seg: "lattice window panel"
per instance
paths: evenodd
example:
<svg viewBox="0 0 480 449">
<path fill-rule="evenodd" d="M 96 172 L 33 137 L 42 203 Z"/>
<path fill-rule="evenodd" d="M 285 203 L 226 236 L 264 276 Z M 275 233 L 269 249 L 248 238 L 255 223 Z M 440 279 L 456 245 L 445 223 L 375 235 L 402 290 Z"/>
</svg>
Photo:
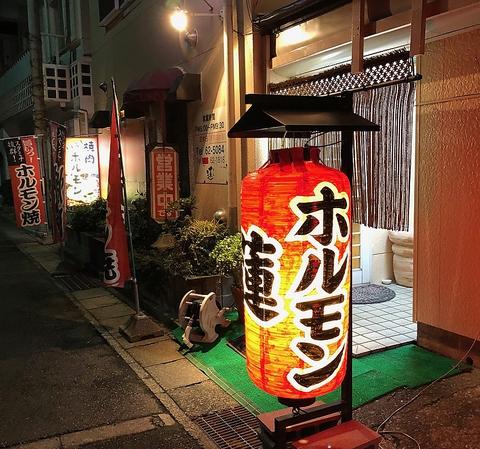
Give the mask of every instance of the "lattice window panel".
<svg viewBox="0 0 480 449">
<path fill-rule="evenodd" d="M 81 61 L 77 61 L 71 65 L 70 70 L 70 80 L 71 98 L 73 99 L 81 97 L 92 97 L 92 81 L 91 64 L 87 62 Z"/>
<path fill-rule="evenodd" d="M 406 80 L 414 76 L 414 69 L 413 62 L 407 51 L 399 51 L 390 53 L 382 56 L 365 60 L 365 70 L 361 73 L 350 73 L 350 65 L 341 66 L 335 69 L 326 71 L 310 77 L 296 78 L 279 83 L 270 85 L 270 93 L 289 95 L 300 95 L 321 96 L 338 94 L 342 92 L 377 86 L 390 82 Z"/>
<path fill-rule="evenodd" d="M 45 99 L 48 101 L 52 101 L 65 102 L 70 100 L 69 77 L 69 73 L 68 66 L 64 65 L 48 64 L 43 64 Z"/>
</svg>

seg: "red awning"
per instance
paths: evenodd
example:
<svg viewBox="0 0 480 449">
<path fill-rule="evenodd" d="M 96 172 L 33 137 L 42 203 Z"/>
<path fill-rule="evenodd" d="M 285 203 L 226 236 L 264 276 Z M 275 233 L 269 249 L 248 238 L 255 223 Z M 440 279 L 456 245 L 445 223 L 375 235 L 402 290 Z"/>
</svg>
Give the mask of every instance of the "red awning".
<svg viewBox="0 0 480 449">
<path fill-rule="evenodd" d="M 195 74 L 185 73 L 179 66 L 167 69 L 154 71 L 147 74 L 138 80 L 131 83 L 126 90 L 123 97 L 123 107 L 127 117 L 140 116 L 144 110 L 146 103 L 151 103 L 169 101 L 192 101 L 201 99 L 201 83 L 199 74 Z"/>
<path fill-rule="evenodd" d="M 158 70 L 147 74 L 130 84 L 124 94 L 124 103 L 151 102 L 164 101 L 168 93 L 175 90 L 185 73 L 178 67 L 175 67 L 164 70 Z"/>
</svg>

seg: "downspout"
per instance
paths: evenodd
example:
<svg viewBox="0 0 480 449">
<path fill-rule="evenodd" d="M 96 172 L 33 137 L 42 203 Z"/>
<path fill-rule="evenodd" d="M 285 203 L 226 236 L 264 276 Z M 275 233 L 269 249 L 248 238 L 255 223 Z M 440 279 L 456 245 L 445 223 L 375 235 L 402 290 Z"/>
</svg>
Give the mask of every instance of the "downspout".
<svg viewBox="0 0 480 449">
<path fill-rule="evenodd" d="M 266 75 L 267 71 L 266 56 L 267 51 L 266 46 L 266 37 L 262 35 L 259 30 L 255 29 L 255 25 L 252 24 L 253 28 L 253 77 L 254 93 L 261 94 L 266 93 L 266 89 L 267 79 Z"/>
<path fill-rule="evenodd" d="M 235 103 L 233 46 L 233 26 L 232 17 L 233 13 L 232 6 L 232 0 L 223 0 L 223 23 L 224 73 L 226 77 L 227 111 L 227 130 L 231 128 L 235 122 Z M 238 227 L 238 206 L 237 151 L 236 139 L 230 139 L 227 144 L 228 146 L 228 224 L 231 230 L 236 230 Z"/>
<path fill-rule="evenodd" d="M 236 0 L 237 33 L 238 51 L 238 72 L 239 80 L 238 78 L 239 112 L 239 117 L 243 116 L 246 111 L 245 97 L 246 91 L 246 73 L 245 50 L 245 21 L 243 3 L 244 5 L 244 0 Z M 240 141 L 241 173 L 242 180 L 248 173 L 248 153 L 247 140 L 243 137 Z"/>
</svg>

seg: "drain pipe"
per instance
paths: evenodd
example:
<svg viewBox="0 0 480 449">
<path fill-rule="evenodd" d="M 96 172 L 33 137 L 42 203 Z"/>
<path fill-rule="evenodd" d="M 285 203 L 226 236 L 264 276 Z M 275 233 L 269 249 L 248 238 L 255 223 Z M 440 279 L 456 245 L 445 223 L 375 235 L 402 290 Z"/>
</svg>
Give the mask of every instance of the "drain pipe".
<svg viewBox="0 0 480 449">
<path fill-rule="evenodd" d="M 227 131 L 232 127 L 235 122 L 235 98 L 234 73 L 233 44 L 233 26 L 232 17 L 233 13 L 232 4 L 232 0 L 223 0 L 223 23 L 224 67 L 224 76 L 226 77 L 227 117 Z M 238 227 L 238 196 L 237 159 L 237 146 L 236 139 L 230 139 L 227 144 L 228 148 L 228 224 L 231 230 L 236 230 Z"/>
<path fill-rule="evenodd" d="M 246 74 L 245 51 L 245 21 L 243 4 L 245 0 L 236 0 L 237 35 L 238 51 L 238 91 L 239 113 L 240 117 L 243 116 L 246 111 L 245 97 L 246 91 Z M 248 173 L 248 151 L 247 140 L 244 138 L 240 138 L 240 151 L 241 165 L 240 163 L 241 179 L 243 179 Z"/>
</svg>

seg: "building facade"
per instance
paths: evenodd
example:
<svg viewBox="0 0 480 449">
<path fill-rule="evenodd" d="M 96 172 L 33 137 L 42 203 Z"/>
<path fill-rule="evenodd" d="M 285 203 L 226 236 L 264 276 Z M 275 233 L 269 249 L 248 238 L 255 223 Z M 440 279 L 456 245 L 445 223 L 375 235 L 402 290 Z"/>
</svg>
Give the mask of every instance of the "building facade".
<svg viewBox="0 0 480 449">
<path fill-rule="evenodd" d="M 36 3 L 41 25 L 45 103 L 47 118 L 67 125 L 69 136 L 94 136 L 98 143 L 101 195 L 106 197 L 107 185 L 109 130 L 108 115 L 112 102 L 111 78 L 115 80 L 118 100 L 122 114 L 121 127 L 127 186 L 130 199 L 139 194 L 151 195 L 151 156 L 153 148 L 172 147 L 179 157 L 178 183 L 180 196 L 196 196 L 198 218 L 212 218 L 216 210 L 225 209 L 231 228 L 237 227 L 240 181 L 244 175 L 260 166 L 266 160 L 268 148 L 281 143 L 226 138 L 226 132 L 245 111 L 244 93 L 275 92 L 282 83 L 328 72 L 353 61 L 355 67 L 366 58 L 393 52 L 426 42 L 425 54 L 415 56 L 415 71 L 424 77 L 417 82 L 412 104 L 411 165 L 405 192 L 409 192 L 407 218 L 409 231 L 414 233 L 414 314 L 419 326 L 418 341 L 425 346 L 457 357 L 476 335 L 479 319 L 476 292 L 480 287 L 475 271 L 479 242 L 473 224 L 480 214 L 479 195 L 474 195 L 479 157 L 475 149 L 478 119 L 479 53 L 480 2 L 472 0 L 424 3 L 421 17 L 425 24 L 425 35 L 411 32 L 416 10 L 407 0 L 311 2 L 224 0 L 172 2 L 151 0 L 48 0 Z M 33 133 L 30 56 L 28 49 L 28 9 L 34 1 L 3 2 L 0 10 L 2 51 L 0 55 L 0 128 L 4 137 Z M 360 221 L 354 238 L 356 263 L 353 281 L 358 284 L 393 279 L 392 249 L 386 229 L 378 229 Z M 169 17 L 180 6 L 190 12 L 186 31 L 173 30 Z M 5 161 L 1 162 L 0 181 L 6 178 Z M 356 7 L 364 4 L 360 17 Z"/>
</svg>

